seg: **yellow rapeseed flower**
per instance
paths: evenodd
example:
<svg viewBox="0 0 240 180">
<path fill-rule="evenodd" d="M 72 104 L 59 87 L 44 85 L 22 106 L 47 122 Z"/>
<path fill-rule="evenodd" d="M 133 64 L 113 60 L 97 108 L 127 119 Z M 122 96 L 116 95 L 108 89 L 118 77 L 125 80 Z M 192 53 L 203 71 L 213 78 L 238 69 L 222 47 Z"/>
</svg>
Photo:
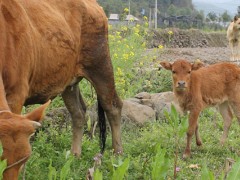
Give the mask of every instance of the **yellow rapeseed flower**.
<svg viewBox="0 0 240 180">
<path fill-rule="evenodd" d="M 159 49 L 163 49 L 163 45 L 159 45 L 158 47 Z"/>
<path fill-rule="evenodd" d="M 123 58 L 126 62 L 127 59 L 128 61 L 129 55 L 125 53 L 124 55 L 123 53 Z"/>
<path fill-rule="evenodd" d="M 141 46 L 144 47 L 146 47 L 146 43 L 144 41 Z"/>
<path fill-rule="evenodd" d="M 128 28 L 126 26 L 122 26 L 121 29 L 123 31 L 127 31 Z"/>
<path fill-rule="evenodd" d="M 171 35 L 173 34 L 173 31 L 169 30 L 171 31 L 168 31 L 168 34 Z"/>
<path fill-rule="evenodd" d="M 124 12 L 127 13 L 129 12 L 129 9 L 128 8 L 124 8 Z"/>
<path fill-rule="evenodd" d="M 131 51 L 129 54 L 131 55 L 129 56 L 134 56 L 135 55 L 134 52 Z"/>
<path fill-rule="evenodd" d="M 123 74 L 122 70 L 120 70 L 122 69 L 118 67 L 117 69 L 117 73 L 115 73 L 119 76 L 122 76 Z"/>
<path fill-rule="evenodd" d="M 148 19 L 146 15 L 145 17 L 144 15 L 143 20 L 147 21 Z"/>
</svg>

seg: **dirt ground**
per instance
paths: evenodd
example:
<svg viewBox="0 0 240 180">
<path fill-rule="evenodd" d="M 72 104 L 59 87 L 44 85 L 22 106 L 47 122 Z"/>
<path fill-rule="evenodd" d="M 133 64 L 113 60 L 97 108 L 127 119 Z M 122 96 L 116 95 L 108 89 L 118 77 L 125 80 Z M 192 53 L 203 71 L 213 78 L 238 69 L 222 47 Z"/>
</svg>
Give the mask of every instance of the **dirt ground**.
<svg viewBox="0 0 240 180">
<path fill-rule="evenodd" d="M 161 61 L 164 60 L 173 61 L 177 59 L 186 59 L 190 61 L 194 61 L 198 59 L 208 64 L 212 64 L 217 62 L 230 61 L 230 57 L 231 51 L 228 45 L 228 41 L 226 37 L 226 31 L 218 32 L 205 32 L 200 30 L 192 29 L 187 30 L 177 29 L 164 29 L 166 30 L 153 31 L 153 37 L 149 41 L 150 49 L 154 47 L 156 48 L 160 45 L 165 45 L 170 48 L 165 49 L 162 53 L 158 55 L 157 60 Z M 169 42 L 169 32 L 172 32 L 171 39 Z"/>
<path fill-rule="evenodd" d="M 159 55 L 157 59 L 161 61 L 164 60 L 173 61 L 179 59 L 186 59 L 190 61 L 194 61 L 198 59 L 205 63 L 209 64 L 218 63 L 216 62 L 230 61 L 230 51 L 229 47 L 211 47 L 203 48 L 197 47 L 199 48 L 172 48 L 166 49 L 163 53 Z"/>
</svg>

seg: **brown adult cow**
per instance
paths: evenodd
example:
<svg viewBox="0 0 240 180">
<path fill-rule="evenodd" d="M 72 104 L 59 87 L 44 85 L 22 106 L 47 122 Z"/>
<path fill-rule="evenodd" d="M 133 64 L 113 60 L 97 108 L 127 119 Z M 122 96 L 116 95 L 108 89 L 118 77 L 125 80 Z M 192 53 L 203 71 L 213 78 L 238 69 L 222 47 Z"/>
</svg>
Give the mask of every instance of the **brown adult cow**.
<svg viewBox="0 0 240 180">
<path fill-rule="evenodd" d="M 122 103 L 117 94 L 115 89 L 113 71 L 109 53 L 108 40 L 108 26 L 107 19 L 101 7 L 97 4 L 96 0 L 0 0 L 1 11 L 0 16 L 0 91 L 0 110 L 10 110 L 14 113 L 19 114 L 23 105 L 39 103 L 43 103 L 62 93 L 63 100 L 71 115 L 73 122 L 73 129 L 72 152 L 77 155 L 81 155 L 81 142 L 83 133 L 84 119 L 86 108 L 81 95 L 78 84 L 83 77 L 91 82 L 97 93 L 100 121 L 102 144 L 102 152 L 105 145 L 105 126 L 104 111 L 106 114 L 111 125 L 113 149 L 117 153 L 122 151 L 122 147 L 120 135 L 120 118 Z"/>
<path fill-rule="evenodd" d="M 196 143 L 198 146 L 202 145 L 198 130 L 198 117 L 201 111 L 206 107 L 218 105 L 221 114 L 224 120 L 224 131 L 221 140 L 222 145 L 226 140 L 233 116 L 232 114 L 231 107 L 237 118 L 240 123 L 240 70 L 238 66 L 230 63 L 218 63 L 210 66 L 202 67 L 203 65 L 200 61 L 192 64 L 185 60 L 178 60 L 173 63 L 165 62 L 159 63 L 166 69 L 172 71 L 173 85 L 173 90 L 176 97 L 183 111 L 190 111 L 189 118 L 189 125 L 187 133 L 187 143 L 185 151 L 183 157 L 185 158 L 190 156 L 191 146 L 191 138 L 195 132 L 196 138 Z"/>
</svg>

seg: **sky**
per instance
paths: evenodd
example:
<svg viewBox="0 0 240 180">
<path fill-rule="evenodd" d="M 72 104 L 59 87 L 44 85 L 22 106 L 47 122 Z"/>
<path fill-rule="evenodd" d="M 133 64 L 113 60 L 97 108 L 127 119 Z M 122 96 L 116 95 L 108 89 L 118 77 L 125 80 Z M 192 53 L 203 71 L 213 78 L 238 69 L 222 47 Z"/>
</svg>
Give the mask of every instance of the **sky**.
<svg viewBox="0 0 240 180">
<path fill-rule="evenodd" d="M 227 10 L 229 14 L 233 16 L 236 15 L 238 6 L 240 6 L 240 0 L 192 0 L 193 3 L 197 9 L 205 8 L 204 9 L 206 12 L 207 10 L 207 13 L 211 11 L 218 13 L 216 14 L 222 13 L 226 10 Z"/>
</svg>

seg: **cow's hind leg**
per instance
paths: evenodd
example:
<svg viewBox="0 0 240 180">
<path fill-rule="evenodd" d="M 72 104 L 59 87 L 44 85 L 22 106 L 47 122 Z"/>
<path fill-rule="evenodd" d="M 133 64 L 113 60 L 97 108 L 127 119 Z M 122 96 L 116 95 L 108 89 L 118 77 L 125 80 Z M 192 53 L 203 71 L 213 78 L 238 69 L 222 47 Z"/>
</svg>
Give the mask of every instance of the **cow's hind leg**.
<svg viewBox="0 0 240 180">
<path fill-rule="evenodd" d="M 228 135 L 229 129 L 231 125 L 233 116 L 229 105 L 228 102 L 226 102 L 220 105 L 219 106 L 219 110 L 224 121 L 224 127 L 223 134 L 221 138 L 220 143 L 223 145 L 225 142 Z"/>
<path fill-rule="evenodd" d="M 122 102 L 118 96 L 115 89 L 114 80 L 113 75 L 112 68 L 108 67 L 103 67 L 99 70 L 95 70 L 94 73 L 89 73 L 90 75 L 89 79 L 92 83 L 95 88 L 98 97 L 99 105 L 99 110 L 103 109 L 106 114 L 111 127 L 112 135 L 112 145 L 115 153 L 122 153 L 121 132 L 120 128 L 121 124 L 121 116 Z"/>
<path fill-rule="evenodd" d="M 73 133 L 72 144 L 72 153 L 77 156 L 80 156 L 81 152 L 82 139 L 84 128 L 85 121 L 85 117 L 86 107 L 79 89 L 78 83 L 74 85 L 67 87 L 63 93 L 62 94 L 63 99 L 65 104 L 71 115 L 72 121 L 72 129 Z"/>
</svg>

